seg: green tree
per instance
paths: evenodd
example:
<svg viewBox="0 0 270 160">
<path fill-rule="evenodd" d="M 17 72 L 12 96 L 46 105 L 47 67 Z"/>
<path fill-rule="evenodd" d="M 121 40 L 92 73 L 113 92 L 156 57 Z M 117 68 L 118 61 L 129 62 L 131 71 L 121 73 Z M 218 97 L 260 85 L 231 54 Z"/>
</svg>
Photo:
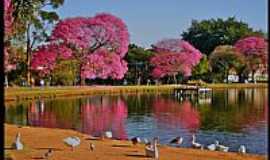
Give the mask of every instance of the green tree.
<svg viewBox="0 0 270 160">
<path fill-rule="evenodd" d="M 187 41 L 191 43 L 194 47 L 198 49 L 203 53 L 207 55 L 209 55 L 217 46 L 222 45 L 232 45 L 238 40 L 241 38 L 252 35 L 261 35 L 265 34 L 261 31 L 256 31 L 249 27 L 248 24 L 241 21 L 239 21 L 234 17 L 230 17 L 224 20 L 220 18 L 216 19 L 204 20 L 201 21 L 193 20 L 191 26 L 185 31 L 181 34 L 182 38 Z"/>
<path fill-rule="evenodd" d="M 209 64 L 208 59 L 206 55 L 204 55 L 200 61 L 200 63 L 196 66 L 193 68 L 192 73 L 191 79 L 201 79 L 208 82 L 211 81 L 209 77 Z"/>
<path fill-rule="evenodd" d="M 76 70 L 77 68 L 77 64 L 76 60 L 66 60 L 64 61 L 60 61 L 57 65 L 53 71 L 51 75 L 52 84 L 55 85 L 67 85 L 65 86 L 75 85 L 76 82 L 75 82 L 78 71 Z"/>
<path fill-rule="evenodd" d="M 64 3 L 64 0 L 13 0 L 14 12 L 13 11 L 14 23 L 14 35 L 11 40 L 14 45 L 19 46 L 17 45 L 25 46 L 26 50 L 26 59 L 27 81 L 30 85 L 31 74 L 30 69 L 31 58 L 31 54 L 34 49 L 36 45 L 47 40 L 49 32 L 48 34 L 50 28 L 59 18 L 58 14 L 54 11 Z"/>
<path fill-rule="evenodd" d="M 129 67 L 129 69 L 125 77 L 130 82 L 134 83 L 134 84 L 138 83 L 138 80 L 139 78 L 142 83 L 147 82 L 147 79 L 150 79 L 150 70 L 149 61 L 150 57 L 155 53 L 153 51 L 145 49 L 145 48 L 137 46 L 136 44 L 131 44 L 130 43 L 128 52 L 125 58 L 125 59 L 128 63 Z"/>
<path fill-rule="evenodd" d="M 228 77 L 230 68 L 231 69 L 235 69 L 237 73 L 241 73 L 241 71 L 244 67 L 245 66 L 244 63 L 243 58 L 240 53 L 237 53 L 237 52 L 234 47 L 233 47 L 229 45 L 223 45 L 215 48 L 215 49 L 211 54 L 209 57 L 209 61 L 210 69 L 212 72 L 213 76 L 213 80 L 216 81 L 221 82 Z"/>
</svg>

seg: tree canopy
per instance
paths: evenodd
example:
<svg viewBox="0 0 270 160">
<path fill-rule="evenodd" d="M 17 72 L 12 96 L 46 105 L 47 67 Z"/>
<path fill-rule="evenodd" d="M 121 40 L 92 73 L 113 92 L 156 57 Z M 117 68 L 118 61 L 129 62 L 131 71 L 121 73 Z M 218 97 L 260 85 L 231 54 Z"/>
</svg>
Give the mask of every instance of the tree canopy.
<svg viewBox="0 0 270 160">
<path fill-rule="evenodd" d="M 202 55 L 200 51 L 195 48 L 187 42 L 179 39 L 165 39 L 160 41 L 153 45 L 153 50 L 157 53 L 151 58 L 150 62 L 154 67 L 153 71 L 152 72 L 153 77 L 157 78 L 161 78 L 165 76 L 173 76 L 175 77 L 178 73 L 182 74 L 186 77 L 191 75 L 192 69 L 193 67 L 197 65 L 202 57 Z"/>
<path fill-rule="evenodd" d="M 244 22 L 240 21 L 239 21 L 234 17 L 230 17 L 226 19 L 225 20 L 220 18 L 215 19 L 203 20 L 201 21 L 193 20 L 191 26 L 185 31 L 181 34 L 182 38 L 190 43 L 196 48 L 200 50 L 203 54 L 209 55 L 217 46 L 222 45 L 234 45 L 235 42 L 240 39 L 251 35 L 263 35 L 263 31 L 257 31 L 248 26 L 248 24 Z"/>
<path fill-rule="evenodd" d="M 215 73 L 215 77 L 213 77 L 215 81 L 216 80 L 222 82 L 223 82 L 223 80 L 227 78 L 230 69 L 235 69 L 239 73 L 242 68 L 244 67 L 244 63 L 243 56 L 239 54 L 233 46 L 227 45 L 222 45 L 217 47 L 216 47 L 214 51 L 211 54 L 209 58 L 209 62 L 211 69 L 212 72 Z"/>
<path fill-rule="evenodd" d="M 77 60 L 79 74 L 81 78 L 95 79 L 98 78 L 105 79 L 109 77 L 116 79 L 122 79 L 127 70 L 127 64 L 123 59 L 128 50 L 129 38 L 127 27 L 121 19 L 110 14 L 102 13 L 92 17 L 82 17 L 68 18 L 60 21 L 53 30 L 50 39 L 50 44 L 42 47 L 37 50 L 33 56 L 32 69 L 40 72 L 40 67 L 46 73 L 45 75 L 49 74 L 54 68 L 58 60 L 65 59 L 73 59 Z"/>
<path fill-rule="evenodd" d="M 245 59 L 246 69 L 247 72 L 251 72 L 253 74 L 258 69 L 266 71 L 267 66 L 268 54 L 268 43 L 266 39 L 262 37 L 254 36 L 250 36 L 252 37 L 247 37 L 239 40 L 236 42 L 234 46 L 239 53 L 239 54 L 243 55 Z"/>
</svg>

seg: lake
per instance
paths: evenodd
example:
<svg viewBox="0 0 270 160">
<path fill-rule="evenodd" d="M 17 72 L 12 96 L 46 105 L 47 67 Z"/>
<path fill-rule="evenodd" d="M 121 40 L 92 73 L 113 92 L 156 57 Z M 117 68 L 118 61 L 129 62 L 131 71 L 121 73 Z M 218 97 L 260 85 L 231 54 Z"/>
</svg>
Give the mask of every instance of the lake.
<svg viewBox="0 0 270 160">
<path fill-rule="evenodd" d="M 230 151 L 237 151 L 240 145 L 246 145 L 248 153 L 267 154 L 267 135 L 268 91 L 266 88 L 260 89 L 255 89 L 230 89 L 214 90 L 211 96 L 206 99 L 180 99 L 171 94 L 164 94 L 160 93 L 154 94 L 131 94 L 104 96 L 92 96 L 80 98 L 72 98 L 48 100 L 43 100 L 20 102 L 9 104 L 5 110 L 5 122 L 12 124 L 38 126 L 52 128 L 62 128 L 73 129 L 88 134 L 99 136 L 106 131 L 112 131 L 114 139 L 128 139 L 137 136 L 149 139 L 158 136 L 161 144 L 169 144 L 170 140 L 177 136 L 182 136 L 184 139 L 182 147 L 191 147 L 191 140 L 192 134 L 196 134 L 197 141 L 205 145 L 212 144 L 216 140 L 225 145 L 230 147 Z"/>
</svg>

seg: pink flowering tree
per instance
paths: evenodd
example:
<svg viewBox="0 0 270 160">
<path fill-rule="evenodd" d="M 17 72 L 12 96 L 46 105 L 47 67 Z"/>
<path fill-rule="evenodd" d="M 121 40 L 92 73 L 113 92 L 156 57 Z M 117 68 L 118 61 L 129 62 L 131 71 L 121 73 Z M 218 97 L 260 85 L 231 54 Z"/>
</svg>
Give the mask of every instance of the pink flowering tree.
<svg viewBox="0 0 270 160">
<path fill-rule="evenodd" d="M 50 45 L 42 46 L 41 46 L 34 52 L 31 63 L 31 69 L 38 72 L 39 76 L 44 77 L 49 75 L 53 70 L 58 61 L 65 60 L 72 58 L 72 50 L 64 45 L 62 44 L 48 44 Z"/>
<path fill-rule="evenodd" d="M 12 14 L 13 12 L 13 8 L 11 0 L 5 0 L 4 3 L 4 24 L 5 34 L 8 35 L 12 32 L 12 28 L 13 18 Z"/>
<path fill-rule="evenodd" d="M 178 39 L 167 39 L 160 41 L 152 46 L 154 51 L 157 52 L 150 60 L 150 62 L 153 66 L 154 67 L 152 73 L 153 77 L 156 78 L 162 78 L 166 76 L 171 76 L 174 78 L 174 82 L 177 83 L 176 76 L 181 73 L 184 77 L 189 77 L 191 74 L 193 66 L 194 67 L 197 65 L 202 57 L 202 55 L 200 51 L 196 49 L 186 41 Z"/>
<path fill-rule="evenodd" d="M 89 54 L 86 58 L 86 60 L 82 66 L 82 68 L 81 75 L 89 79 L 94 79 L 98 78 L 105 79 L 109 78 L 109 77 L 113 79 L 122 79 L 127 71 L 128 70 L 127 65 L 127 64 L 118 54 L 114 53 L 110 53 L 105 49 L 100 49 L 91 54 Z"/>
<path fill-rule="evenodd" d="M 268 43 L 266 39 L 262 37 L 250 36 L 252 37 L 247 37 L 239 40 L 235 43 L 234 47 L 235 47 L 237 51 L 245 57 L 246 66 L 247 68 L 246 69 L 247 71 L 252 73 L 252 76 L 254 82 L 254 73 L 259 69 L 261 69 L 266 70 L 267 66 L 268 53 L 267 46 L 268 48 Z"/>
<path fill-rule="evenodd" d="M 13 6 L 11 0 L 5 0 L 4 3 L 4 29 L 5 35 L 4 42 L 5 46 L 4 51 L 4 70 L 6 74 L 5 75 L 5 82 L 8 87 L 8 81 L 7 72 L 8 72 L 15 69 L 16 67 L 16 66 L 13 62 L 12 64 L 12 59 L 9 53 L 10 47 L 10 42 L 9 38 L 10 38 L 12 33 L 13 15 L 12 17 L 13 10 Z"/>
<path fill-rule="evenodd" d="M 128 31 L 126 26 L 122 20 L 112 15 L 104 13 L 100 13 L 93 17 L 82 17 L 68 18 L 60 21 L 56 26 L 53 31 L 50 39 L 51 43 L 55 43 L 59 45 L 64 46 L 71 50 L 71 54 L 69 58 L 75 59 L 78 63 L 78 67 L 81 83 L 83 85 L 85 77 L 86 78 L 92 79 L 99 78 L 105 79 L 109 77 L 115 79 L 122 79 L 127 70 L 127 65 L 123 58 L 127 52 L 128 48 L 129 40 L 129 36 Z M 51 58 L 51 64 L 49 65 L 47 75 L 54 68 L 57 58 Z M 61 56 L 64 52 L 59 52 L 59 54 L 53 53 L 57 56 Z M 34 65 L 32 68 L 36 71 L 38 65 Z M 39 59 L 40 55 L 35 57 Z M 43 60 L 35 60 L 40 62 Z"/>
</svg>

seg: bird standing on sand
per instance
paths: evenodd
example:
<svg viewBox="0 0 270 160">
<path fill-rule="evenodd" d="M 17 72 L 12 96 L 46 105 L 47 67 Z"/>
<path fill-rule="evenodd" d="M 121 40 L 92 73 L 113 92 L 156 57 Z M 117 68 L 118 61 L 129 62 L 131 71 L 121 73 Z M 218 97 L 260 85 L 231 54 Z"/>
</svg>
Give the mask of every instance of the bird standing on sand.
<svg viewBox="0 0 270 160">
<path fill-rule="evenodd" d="M 94 151 L 95 147 L 96 146 L 92 143 L 90 143 L 90 150 L 93 151 Z"/>
<path fill-rule="evenodd" d="M 159 139 L 155 137 L 153 140 L 153 145 L 147 146 L 145 146 L 145 150 L 146 154 L 147 157 L 151 157 L 155 159 L 158 159 L 159 157 L 159 152 L 157 146 L 158 140 Z"/>
<path fill-rule="evenodd" d="M 216 142 L 213 144 L 208 145 L 207 148 L 207 149 L 211 151 L 215 151 L 217 148 L 218 141 L 214 141 Z"/>
<path fill-rule="evenodd" d="M 133 137 L 132 139 L 131 137 L 132 144 L 135 145 L 138 143 L 141 143 L 141 141 L 139 137 Z"/>
<path fill-rule="evenodd" d="M 15 142 L 12 144 L 12 148 L 16 149 L 17 150 L 23 150 L 23 145 L 20 139 L 21 137 L 21 135 L 19 131 L 16 136 Z"/>
<path fill-rule="evenodd" d="M 76 146 L 80 145 L 80 138 L 75 136 L 71 136 L 73 137 L 68 137 L 63 140 L 66 144 L 72 147 L 72 152 Z"/>
<path fill-rule="evenodd" d="M 203 149 L 203 145 L 199 143 L 196 142 L 196 138 L 194 134 L 192 136 L 192 147 L 197 148 Z"/>
<path fill-rule="evenodd" d="M 225 152 L 228 152 L 229 148 L 229 147 L 222 145 L 219 144 L 219 141 L 216 141 L 217 145 L 216 143 L 217 149 L 217 150 Z"/>
<path fill-rule="evenodd" d="M 52 149 L 49 149 L 44 155 L 43 157 L 45 158 L 43 159 L 47 159 L 52 156 L 53 152 Z"/>
<path fill-rule="evenodd" d="M 183 138 L 179 136 L 170 141 L 170 144 L 176 144 L 181 145 L 183 141 Z"/>
<path fill-rule="evenodd" d="M 246 153 L 246 147 L 244 145 L 240 145 L 240 147 L 238 151 L 239 153 L 244 154 Z"/>
</svg>

